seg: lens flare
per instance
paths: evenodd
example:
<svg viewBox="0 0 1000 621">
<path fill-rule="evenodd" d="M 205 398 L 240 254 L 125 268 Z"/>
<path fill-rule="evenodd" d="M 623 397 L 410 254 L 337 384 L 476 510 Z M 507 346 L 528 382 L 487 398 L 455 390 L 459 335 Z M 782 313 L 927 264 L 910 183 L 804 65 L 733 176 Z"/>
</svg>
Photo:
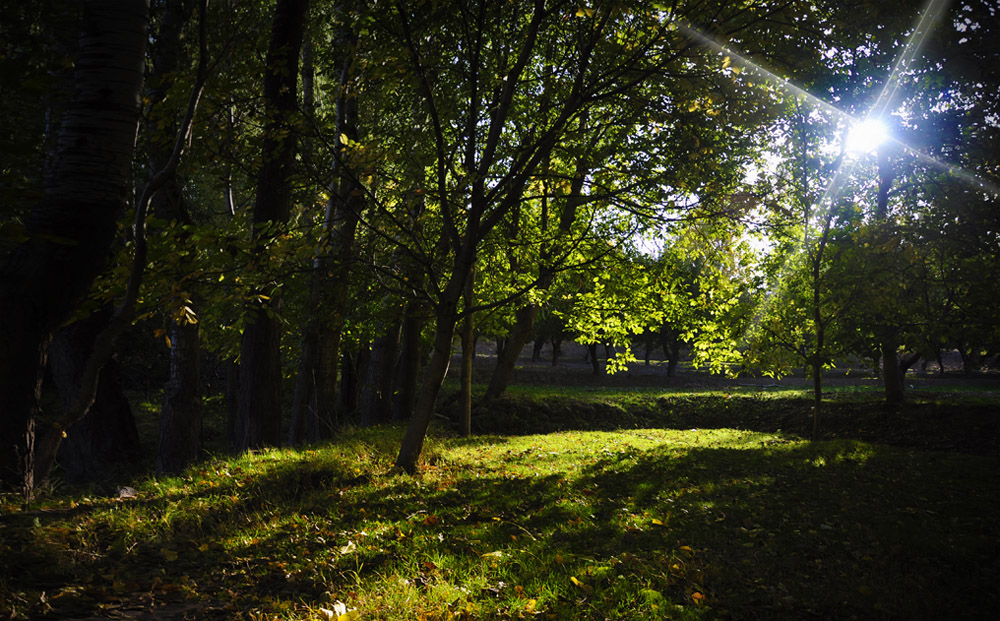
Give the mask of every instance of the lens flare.
<svg viewBox="0 0 1000 621">
<path fill-rule="evenodd" d="M 865 154 L 873 152 L 890 138 L 885 124 L 877 118 L 869 118 L 853 125 L 848 133 L 845 146 L 847 152 L 857 154 Z"/>
</svg>

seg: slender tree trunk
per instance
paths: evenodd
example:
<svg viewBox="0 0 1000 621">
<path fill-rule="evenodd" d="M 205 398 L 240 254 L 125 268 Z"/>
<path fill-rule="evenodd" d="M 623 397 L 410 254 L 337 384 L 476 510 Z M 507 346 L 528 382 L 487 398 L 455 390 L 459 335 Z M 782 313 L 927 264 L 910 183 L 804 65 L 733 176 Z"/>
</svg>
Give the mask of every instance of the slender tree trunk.
<svg viewBox="0 0 1000 621">
<path fill-rule="evenodd" d="M 253 218 L 254 226 L 286 222 L 289 216 L 292 190 L 290 180 L 296 152 L 295 132 L 290 120 L 297 108 L 298 61 L 304 31 L 308 0 L 278 0 L 275 10 L 264 78 L 265 126 L 263 146 L 264 162 L 259 172 Z M 278 314 L 281 310 L 280 282 L 273 289 L 256 291 L 259 296 L 269 296 L 269 301 L 261 298 L 247 309 L 248 321 L 242 337 L 241 346 L 239 403 L 236 425 L 236 451 L 243 451 L 279 443 L 281 423 L 281 371 L 280 348 L 281 329 Z M 254 250 L 261 262 L 265 261 L 265 241 L 254 228 Z"/>
<path fill-rule="evenodd" d="M 507 339 L 502 353 L 498 356 L 497 365 L 492 375 L 485 397 L 489 399 L 497 398 L 503 393 L 513 377 L 514 369 L 521 352 L 531 336 L 535 317 L 538 311 L 537 305 L 529 304 L 519 308 L 515 314 L 515 323 Z"/>
<path fill-rule="evenodd" d="M 497 365 L 491 379 L 485 396 L 486 400 L 498 398 L 505 390 L 512 379 L 515 366 L 524 346 L 530 338 L 539 309 L 538 304 L 526 304 L 517 310 L 515 316 L 515 324 L 507 338 L 503 352 L 498 354 Z M 581 160 L 577 165 L 569 193 L 565 198 L 559 217 L 558 235 L 563 238 L 570 232 L 580 206 L 584 204 L 586 198 L 583 194 L 584 181 L 590 170 L 590 165 Z M 544 290 L 549 288 L 554 278 L 553 253 L 552 248 L 547 245 L 542 251 L 540 259 L 538 288 Z M 547 214 L 547 200 L 543 199 L 542 209 L 543 214 Z M 543 224 L 547 221 L 547 217 L 543 216 Z"/>
<path fill-rule="evenodd" d="M 313 439 L 329 435 L 336 418 L 337 388 L 337 363 L 347 301 L 347 287 L 354 242 L 363 202 L 354 172 L 348 168 L 348 153 L 338 140 L 338 150 L 331 167 L 331 178 L 323 228 L 323 241 L 314 262 L 314 270 L 310 283 L 310 314 L 303 331 L 303 344 L 292 407 L 292 423 L 289 434 L 290 444 L 298 444 L 306 430 Z M 341 67 L 339 96 L 337 102 L 337 135 L 344 135 L 355 142 L 359 139 L 357 94 L 351 87 L 354 54 L 346 53 Z M 339 47 L 348 50 L 353 49 L 354 34 L 345 27 L 338 32 Z M 316 409 L 307 420 L 306 410 L 310 401 L 314 401 Z"/>
<path fill-rule="evenodd" d="M 462 356 L 460 406 L 460 433 L 467 438 L 472 434 L 471 423 L 472 401 L 472 383 L 473 363 L 475 359 L 474 315 L 470 310 L 473 304 L 474 295 L 475 269 L 471 268 L 469 272 L 463 296 L 464 300 L 465 314 L 463 321 L 462 338 Z"/>
<path fill-rule="evenodd" d="M 882 374 L 885 391 L 886 404 L 895 405 L 903 403 L 905 399 L 903 379 L 901 374 L 898 360 L 897 347 L 893 339 L 888 336 L 883 336 L 881 345 L 882 363 Z"/>
<path fill-rule="evenodd" d="M 890 324 L 887 318 L 881 317 L 882 322 L 880 344 L 886 405 L 898 405 L 905 401 L 904 384 L 899 370 L 897 349 L 899 344 L 896 335 L 896 326 Z M 886 230 L 889 225 L 888 218 L 888 210 L 889 194 L 895 175 L 887 152 L 883 148 L 877 153 L 878 171 L 878 185 L 876 201 L 876 218 Z"/>
<path fill-rule="evenodd" d="M 360 415 L 360 423 L 362 427 L 370 427 L 387 422 L 390 416 L 391 396 L 391 389 L 393 378 L 401 328 L 401 323 L 389 323 L 382 334 L 373 341 L 364 365 L 361 370 L 361 377 L 358 401 L 358 408 Z"/>
<path fill-rule="evenodd" d="M 587 345 L 588 358 L 592 366 L 592 371 L 595 376 L 599 376 L 603 374 L 604 367 L 600 363 L 597 353 L 597 343 L 592 343 Z"/>
<path fill-rule="evenodd" d="M 51 177 L 45 181 L 44 198 L 25 222 L 29 240 L 13 249 L 0 270 L 0 373 L 0 400 L 4 410 L 0 418 L 0 487 L 21 489 L 30 496 L 35 486 L 34 438 L 40 368 L 51 331 L 64 321 L 104 266 L 124 201 L 137 128 L 139 93 L 142 79 L 148 5 L 145 0 L 91 0 L 85 3 L 82 33 L 74 75 L 75 93 L 63 116 Z"/>
<path fill-rule="evenodd" d="M 541 360 L 541 353 L 546 341 L 544 337 L 539 337 L 534 340 L 533 344 L 532 355 L 532 362 L 537 362 Z"/>
<path fill-rule="evenodd" d="M 456 326 L 459 303 L 465 289 L 465 281 L 474 263 L 476 246 L 474 239 L 467 237 L 453 263 L 451 277 L 438 302 L 435 317 L 435 335 L 431 359 L 425 372 L 422 388 L 396 460 L 396 466 L 410 473 L 415 472 L 420 453 L 433 412 L 437 397 L 448 370 L 452 355 L 452 342 Z"/>
<path fill-rule="evenodd" d="M 170 378 L 164 389 L 164 399 L 160 415 L 160 429 L 157 462 L 157 473 L 179 473 L 199 458 L 201 450 L 202 410 L 202 397 L 200 377 L 200 334 L 198 324 L 176 322 L 172 331 L 170 354 Z"/>
<path fill-rule="evenodd" d="M 164 396 L 161 410 L 157 467 L 159 473 L 175 473 L 181 471 L 199 456 L 201 445 L 202 408 L 200 374 L 200 326 L 186 319 L 171 321 L 168 330 L 170 342 L 170 376 L 164 388 Z M 157 38 L 150 79 L 152 86 L 146 94 L 154 106 L 162 106 L 177 73 L 182 49 L 181 33 L 190 16 L 192 5 L 181 0 L 170 0 L 166 2 Z M 156 139 L 150 140 L 149 161 L 151 171 L 159 171 L 166 167 L 172 155 L 172 141 L 158 139 L 164 136 L 173 136 L 177 130 L 177 122 L 169 112 L 160 112 L 146 122 L 147 132 Z M 184 224 L 193 223 L 183 201 L 181 184 L 176 174 L 171 176 L 153 198 L 152 206 L 157 218 Z M 194 307 L 192 292 L 177 292 L 175 304 Z M 178 248 L 186 246 L 186 235 L 181 235 L 177 241 Z M 204 7 L 200 19 L 204 29 Z"/>
<path fill-rule="evenodd" d="M 420 339 L 425 320 L 421 314 L 421 307 L 419 303 L 411 301 L 407 306 L 403 324 L 402 335 L 401 352 L 396 379 L 396 388 L 393 401 L 391 420 L 397 422 L 409 419 L 412 414 L 415 403 L 420 366 Z"/>
</svg>

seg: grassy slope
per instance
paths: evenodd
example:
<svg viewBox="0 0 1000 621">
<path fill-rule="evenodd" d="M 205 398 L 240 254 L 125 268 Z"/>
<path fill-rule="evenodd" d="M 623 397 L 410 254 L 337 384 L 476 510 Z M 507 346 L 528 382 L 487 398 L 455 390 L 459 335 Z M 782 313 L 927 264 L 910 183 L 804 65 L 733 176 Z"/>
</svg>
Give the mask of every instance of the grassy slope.
<svg viewBox="0 0 1000 621">
<path fill-rule="evenodd" d="M 523 394 L 480 416 L 480 425 L 512 416 L 522 432 L 551 431 L 536 435 L 435 436 L 425 451 L 425 467 L 416 478 L 395 474 L 390 467 L 401 432 L 400 428 L 347 432 L 333 445 L 298 452 L 287 450 L 203 463 L 183 478 L 143 481 L 132 500 L 63 493 L 22 511 L 7 503 L 0 524 L 0 612 L 22 617 L 152 614 L 151 618 L 329 618 L 339 601 L 365 618 L 743 618 L 996 618 L 1000 613 L 1000 463 L 996 456 L 893 447 L 845 438 L 810 444 L 789 430 L 808 416 L 798 396 L 676 395 L 594 393 L 582 401 L 538 391 L 530 402 Z M 831 401 L 830 423 L 842 406 L 852 426 L 865 410 L 860 399 Z M 924 417 L 944 428 L 942 404 L 928 403 Z M 906 427 L 906 421 L 892 418 L 877 426 Z M 759 430 L 723 428 L 725 419 Z"/>
</svg>

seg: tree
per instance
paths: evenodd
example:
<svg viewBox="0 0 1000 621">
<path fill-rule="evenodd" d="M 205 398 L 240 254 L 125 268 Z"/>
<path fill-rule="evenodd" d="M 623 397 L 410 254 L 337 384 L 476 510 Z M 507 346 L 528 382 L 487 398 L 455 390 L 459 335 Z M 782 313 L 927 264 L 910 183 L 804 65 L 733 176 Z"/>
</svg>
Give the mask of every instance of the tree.
<svg viewBox="0 0 1000 621">
<path fill-rule="evenodd" d="M 298 62 L 305 25 L 308 0 L 279 0 L 275 8 L 264 78 L 265 129 L 262 147 L 263 163 L 259 171 L 253 216 L 252 251 L 260 262 L 266 262 L 268 242 L 274 234 L 274 226 L 287 222 L 291 206 L 290 176 L 294 165 L 296 138 L 292 125 L 292 116 L 297 109 Z M 234 448 L 241 451 L 279 443 L 281 421 L 280 321 L 277 315 L 281 308 L 281 285 L 277 283 L 272 288 L 253 290 L 247 304 L 247 320 L 241 343 L 239 379 L 240 384 Z"/>
<path fill-rule="evenodd" d="M 104 264 L 124 201 L 138 121 L 139 91 L 142 79 L 147 3 L 142 0 L 119 2 L 91 0 L 85 4 L 78 58 L 74 74 L 75 93 L 63 116 L 51 176 L 45 183 L 44 196 L 28 217 L 25 228 L 26 239 L 10 252 L 0 270 L 0 290 L 5 301 L 0 309 L 0 399 L 5 405 L 0 427 L 0 479 L 5 487 L 21 487 L 30 492 L 34 487 L 35 416 L 40 379 L 49 334 L 70 314 Z"/>
</svg>

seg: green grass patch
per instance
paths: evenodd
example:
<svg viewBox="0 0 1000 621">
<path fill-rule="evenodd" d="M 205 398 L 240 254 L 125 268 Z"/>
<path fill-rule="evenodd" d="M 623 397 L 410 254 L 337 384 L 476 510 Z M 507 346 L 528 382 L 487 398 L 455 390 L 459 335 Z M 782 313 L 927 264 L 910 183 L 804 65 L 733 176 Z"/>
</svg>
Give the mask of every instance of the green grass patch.
<svg viewBox="0 0 1000 621">
<path fill-rule="evenodd" d="M 600 431 L 572 429 L 535 435 L 482 435 L 466 439 L 437 434 L 428 441 L 420 474 L 408 477 L 391 469 L 402 428 L 349 431 L 330 445 L 299 451 L 275 450 L 233 459 L 211 459 L 181 477 L 138 481 L 135 498 L 53 495 L 24 510 L 6 503 L 0 526 L 0 598 L 4 614 L 19 618 L 125 614 L 128 610 L 147 609 L 165 618 L 328 619 L 356 610 L 361 619 L 540 618 L 573 619 L 854 618 L 993 618 L 1000 600 L 1000 460 L 992 457 L 898 448 L 846 438 L 810 444 L 793 433 L 692 426 L 685 428 L 648 427 Z M 645 410 L 665 417 L 694 397 L 674 396 Z M 788 407 L 779 397 L 756 400 Z"/>
</svg>

